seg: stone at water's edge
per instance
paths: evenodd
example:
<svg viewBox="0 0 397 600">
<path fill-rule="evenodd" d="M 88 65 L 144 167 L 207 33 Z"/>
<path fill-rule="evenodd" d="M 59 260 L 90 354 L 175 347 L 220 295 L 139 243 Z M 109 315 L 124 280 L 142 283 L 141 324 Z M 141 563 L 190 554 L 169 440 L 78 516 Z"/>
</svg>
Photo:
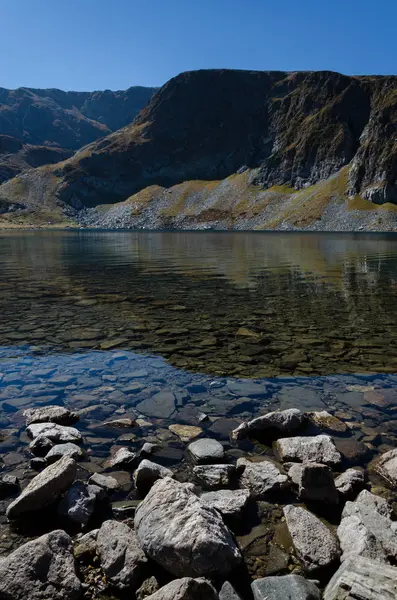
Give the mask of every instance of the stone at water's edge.
<svg viewBox="0 0 397 600">
<path fill-rule="evenodd" d="M 203 464 L 214 462 L 214 463 L 222 461 L 224 458 L 224 449 L 221 443 L 211 438 L 202 438 L 190 444 L 187 449 L 189 455 L 194 463 Z"/>
<path fill-rule="evenodd" d="M 72 539 L 63 531 L 57 530 L 51 532 L 25 544 L 5 558 L 0 559 L 0 600 L 79 600 L 81 593 L 81 585 L 75 571 Z"/>
<path fill-rule="evenodd" d="M 239 488 L 248 489 L 252 498 L 259 499 L 264 499 L 269 493 L 279 492 L 288 488 L 289 484 L 288 476 L 280 470 L 276 463 L 268 459 L 258 462 L 253 462 L 245 458 L 239 458 L 237 461 L 237 471 L 241 473 L 239 479 Z"/>
<path fill-rule="evenodd" d="M 80 447 L 73 443 L 69 442 L 64 444 L 58 444 L 52 447 L 49 452 L 44 456 L 48 464 L 55 462 L 64 456 L 68 456 L 72 458 L 76 461 L 85 457 L 85 452 Z"/>
<path fill-rule="evenodd" d="M 210 582 L 204 579 L 196 579 L 185 577 L 184 578 L 175 580 L 166 585 L 152 595 L 146 597 L 146 600 L 218 600 L 218 595 Z"/>
<path fill-rule="evenodd" d="M 82 443 L 83 439 L 81 433 L 76 428 L 60 425 L 53 423 L 33 423 L 27 427 L 27 434 L 33 439 L 43 436 L 55 443 L 66 443 L 70 442 L 75 443 Z"/>
<path fill-rule="evenodd" d="M 241 555 L 236 545 L 232 534 L 217 511 L 204 505 L 192 491 L 189 485 L 179 483 L 168 477 L 156 482 L 146 497 L 138 507 L 135 516 L 135 525 L 138 538 L 142 548 L 146 554 L 175 576 L 219 576 L 226 575 L 241 563 Z"/>
<path fill-rule="evenodd" d="M 13 502 L 8 507 L 6 513 L 8 518 L 15 519 L 29 512 L 39 510 L 48 505 L 54 502 L 72 485 L 75 479 L 77 470 L 76 462 L 72 458 L 65 456 L 55 463 L 49 466 L 36 476 Z"/>
<path fill-rule="evenodd" d="M 122 447 L 112 456 L 106 461 L 104 465 L 105 469 L 109 469 L 117 467 L 129 469 L 133 468 L 137 462 L 137 455 L 126 447 Z"/>
<path fill-rule="evenodd" d="M 335 485 L 338 492 L 342 498 L 352 500 L 365 486 L 365 473 L 361 470 L 350 468 L 335 479 Z"/>
<path fill-rule="evenodd" d="M 321 600 L 321 593 L 317 586 L 312 582 L 307 580 L 300 576 L 296 575 L 287 575 L 283 576 L 273 576 L 255 580 L 251 585 L 252 591 L 254 596 L 254 600 Z"/>
<path fill-rule="evenodd" d="M 316 502 L 322 502 L 328 504 L 338 504 L 339 500 L 339 495 L 337 490 L 335 484 L 331 468 L 329 466 L 317 463 L 307 463 L 302 465 L 299 484 L 299 499 Z"/>
<path fill-rule="evenodd" d="M 325 569 L 332 565 L 339 559 L 340 553 L 340 549 L 338 540 L 328 527 L 327 527 L 313 514 L 301 507 L 288 505 L 283 510 L 289 532 L 298 557 L 302 564 L 306 572 L 311 573 Z"/>
<path fill-rule="evenodd" d="M 378 461 L 376 462 L 375 469 L 376 472 L 387 481 L 394 487 L 397 487 L 397 448 L 396 448 L 389 451 L 382 455 Z"/>
<path fill-rule="evenodd" d="M 205 489 L 215 489 L 230 486 L 232 477 L 235 471 L 234 465 L 230 464 L 217 464 L 213 465 L 198 465 L 193 468 L 193 475 L 197 482 Z"/>
<path fill-rule="evenodd" d="M 231 440 L 239 440 L 251 435 L 269 436 L 274 439 L 286 435 L 292 434 L 300 429 L 304 421 L 304 414 L 298 409 L 291 408 L 283 411 L 277 411 L 269 413 L 242 424 L 230 433 Z"/>
<path fill-rule="evenodd" d="M 361 556 L 379 561 L 388 564 L 394 563 L 397 559 L 397 523 L 391 520 L 392 508 L 386 500 L 363 489 L 354 502 L 347 501 L 342 514 L 342 519 L 337 531 L 343 553 L 341 559 L 342 561 L 349 558 L 353 559 L 357 556 Z"/>
<path fill-rule="evenodd" d="M 282 438 L 275 442 L 274 447 L 275 451 L 283 462 L 291 461 L 304 462 L 313 462 L 325 464 L 331 466 L 335 466 L 341 463 L 341 455 L 337 450 L 333 441 L 329 435 L 319 435 L 318 436 L 306 437 Z"/>
<path fill-rule="evenodd" d="M 108 520 L 103 523 L 97 535 L 97 551 L 100 561 L 101 566 L 111 583 L 120 591 L 129 590 L 135 591 L 142 582 L 144 577 L 147 560 L 138 543 L 135 532 L 124 523 L 113 520 Z"/>
<path fill-rule="evenodd" d="M 173 477 L 173 472 L 169 469 L 147 459 L 143 459 L 140 463 L 133 476 L 136 487 L 140 493 L 146 493 L 158 479 L 169 477 Z"/>
<path fill-rule="evenodd" d="M 200 497 L 201 502 L 208 506 L 217 509 L 224 517 L 235 517 L 240 516 L 243 510 L 247 504 L 250 497 L 250 492 L 247 490 L 219 490 L 202 494 Z"/>
<path fill-rule="evenodd" d="M 28 426 L 35 423 L 47 423 L 49 422 L 61 425 L 69 425 L 75 423 L 80 418 L 77 414 L 61 406 L 48 406 L 37 408 L 24 410 L 23 415 L 26 419 L 26 425 Z"/>
<path fill-rule="evenodd" d="M 397 597 L 397 568 L 381 564 L 377 561 L 357 556 L 351 559 L 345 561 L 329 582 L 324 593 L 324 600 L 395 600 Z"/>
<path fill-rule="evenodd" d="M 88 523 L 95 510 L 97 502 L 104 498 L 105 494 L 103 489 L 95 485 L 86 484 L 81 481 L 76 481 L 67 492 L 60 502 L 58 509 L 59 514 L 66 517 L 71 521 L 79 525 L 84 526 Z"/>
</svg>

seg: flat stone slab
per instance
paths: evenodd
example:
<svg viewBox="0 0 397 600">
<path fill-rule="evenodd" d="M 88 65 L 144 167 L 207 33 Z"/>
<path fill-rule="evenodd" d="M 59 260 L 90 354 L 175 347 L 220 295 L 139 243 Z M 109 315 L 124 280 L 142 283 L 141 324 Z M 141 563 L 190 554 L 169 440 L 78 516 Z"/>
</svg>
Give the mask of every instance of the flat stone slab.
<svg viewBox="0 0 397 600">
<path fill-rule="evenodd" d="M 248 422 L 243 423 L 231 432 L 230 437 L 234 441 L 250 436 L 267 436 L 271 439 L 276 439 L 283 436 L 292 434 L 300 429 L 304 421 L 304 414 L 298 409 L 293 408 L 282 411 L 271 412 L 265 415 L 256 418 Z"/>
<path fill-rule="evenodd" d="M 284 576 L 273 576 L 255 580 L 251 585 L 251 588 L 254 596 L 254 600 L 321 600 L 321 592 L 315 584 L 298 575 L 286 575 Z"/>
<path fill-rule="evenodd" d="M 329 567 L 338 560 L 341 553 L 338 540 L 329 528 L 325 525 L 313 514 L 301 507 L 288 505 L 283 510 L 289 532 L 298 557 L 307 573 L 312 573 Z"/>
<path fill-rule="evenodd" d="M 176 398 L 173 392 L 169 391 L 162 391 L 157 393 L 153 396 L 144 400 L 137 405 L 137 410 L 146 416 L 150 417 L 163 418 L 165 419 L 170 418 L 175 411 L 176 407 Z"/>
<path fill-rule="evenodd" d="M 324 600 L 395 600 L 397 597 L 397 568 L 382 564 L 376 561 L 361 557 L 355 557 L 345 561 L 329 582 L 324 593 Z"/>
<path fill-rule="evenodd" d="M 75 479 L 77 470 L 77 464 L 72 458 L 65 456 L 45 469 L 34 478 L 21 493 L 8 507 L 6 513 L 8 518 L 15 519 L 26 513 L 39 510 L 46 506 L 51 504 L 72 485 Z"/>
<path fill-rule="evenodd" d="M 47 406 L 38 408 L 25 410 L 23 413 L 26 419 L 26 425 L 28 426 L 35 423 L 47 423 L 49 422 L 61 425 L 70 425 L 76 422 L 79 418 L 77 414 L 61 406 Z"/>
<path fill-rule="evenodd" d="M 200 500 L 206 505 L 216 509 L 224 516 L 236 517 L 239 516 L 247 504 L 250 497 L 250 493 L 249 490 L 219 490 L 205 493 L 200 496 Z"/>
<path fill-rule="evenodd" d="M 278 440 L 274 445 L 275 450 L 278 454 L 283 462 L 313 462 L 333 466 L 340 464 L 341 460 L 341 455 L 337 450 L 333 441 L 330 436 L 326 435 L 304 437 L 300 436 L 289 438 L 283 438 Z"/>
</svg>

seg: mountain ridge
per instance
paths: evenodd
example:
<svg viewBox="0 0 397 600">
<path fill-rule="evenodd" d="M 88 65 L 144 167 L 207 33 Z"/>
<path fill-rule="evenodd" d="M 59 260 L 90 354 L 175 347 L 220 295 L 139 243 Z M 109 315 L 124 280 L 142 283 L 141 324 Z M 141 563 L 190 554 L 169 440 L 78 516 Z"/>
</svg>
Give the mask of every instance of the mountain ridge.
<svg viewBox="0 0 397 600">
<path fill-rule="evenodd" d="M 212 182 L 226 180 L 241 170 L 250 172 L 241 198 L 252 187 L 259 192 L 276 187 L 288 186 L 288 196 L 332 178 L 344 169 L 344 195 L 346 202 L 359 196 L 363 202 L 375 205 L 397 204 L 397 76 L 348 76 L 330 71 L 309 71 L 303 72 L 211 70 L 185 72 L 173 78 L 157 91 L 131 124 L 85 146 L 70 158 L 43 171 L 24 174 L 18 183 L 13 180 L 0 186 L 0 197 L 4 203 L 18 200 L 27 205 L 33 200 L 38 204 L 45 188 L 46 202 L 51 196 L 59 207 L 78 216 L 81 212 L 96 206 L 121 202 L 154 186 L 166 190 L 190 181 Z M 154 199 L 148 191 L 144 197 Z"/>
</svg>

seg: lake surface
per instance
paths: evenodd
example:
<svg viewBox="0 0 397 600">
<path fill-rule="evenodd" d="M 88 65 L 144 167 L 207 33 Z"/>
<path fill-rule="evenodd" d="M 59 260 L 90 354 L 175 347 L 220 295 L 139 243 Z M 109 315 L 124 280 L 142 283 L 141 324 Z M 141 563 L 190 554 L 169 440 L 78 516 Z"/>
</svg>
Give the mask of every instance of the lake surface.
<svg viewBox="0 0 397 600">
<path fill-rule="evenodd" d="M 9 231 L 0 234 L 0 468 L 25 480 L 35 474 L 26 467 L 30 457 L 22 412 L 27 407 L 58 403 L 81 412 L 78 427 L 84 434 L 89 457 L 80 466 L 90 472 L 101 469 L 107 456 L 121 445 L 139 449 L 146 440 L 160 445 L 154 460 L 183 472 L 186 442 L 168 429 L 169 424 L 199 425 L 206 435 L 221 440 L 231 457 L 238 458 L 244 452 L 271 453 L 270 449 L 253 442 L 238 448 L 229 446 L 229 432 L 243 420 L 272 409 L 296 407 L 306 411 L 328 410 L 349 424 L 347 433 L 341 433 L 337 444 L 349 464 L 367 464 L 374 455 L 395 446 L 397 430 L 397 236 L 363 234 L 158 232 L 40 231 Z M 110 417 L 141 417 L 139 429 L 118 431 L 103 425 Z M 123 498 L 135 497 L 131 479 L 123 475 Z M 13 532 L 0 539 L 0 553 L 7 552 L 14 543 Z"/>
</svg>

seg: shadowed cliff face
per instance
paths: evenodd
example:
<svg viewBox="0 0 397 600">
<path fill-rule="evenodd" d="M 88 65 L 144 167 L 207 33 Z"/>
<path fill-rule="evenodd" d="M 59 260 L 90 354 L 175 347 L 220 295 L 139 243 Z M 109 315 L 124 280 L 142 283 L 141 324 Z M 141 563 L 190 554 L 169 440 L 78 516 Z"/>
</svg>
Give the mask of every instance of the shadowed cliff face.
<svg viewBox="0 0 397 600">
<path fill-rule="evenodd" d="M 333 176 L 344 167 L 348 168 L 346 190 L 352 197 L 358 194 L 374 203 L 397 202 L 396 172 L 397 158 L 395 131 L 397 124 L 397 77 L 349 77 L 330 72 L 300 72 L 294 73 L 209 70 L 184 73 L 172 79 L 156 93 L 132 124 L 85 147 L 68 160 L 53 167 L 47 173 L 27 174 L 17 189 L 25 188 L 30 199 L 40 199 L 50 176 L 57 182 L 50 190 L 59 204 L 77 209 L 122 201 L 149 186 L 168 188 L 182 182 L 192 180 L 221 181 L 244 167 L 252 170 L 248 184 L 260 189 L 278 186 L 301 189 Z M 14 202 L 13 182 L 0 188 L 0 198 Z"/>
</svg>

